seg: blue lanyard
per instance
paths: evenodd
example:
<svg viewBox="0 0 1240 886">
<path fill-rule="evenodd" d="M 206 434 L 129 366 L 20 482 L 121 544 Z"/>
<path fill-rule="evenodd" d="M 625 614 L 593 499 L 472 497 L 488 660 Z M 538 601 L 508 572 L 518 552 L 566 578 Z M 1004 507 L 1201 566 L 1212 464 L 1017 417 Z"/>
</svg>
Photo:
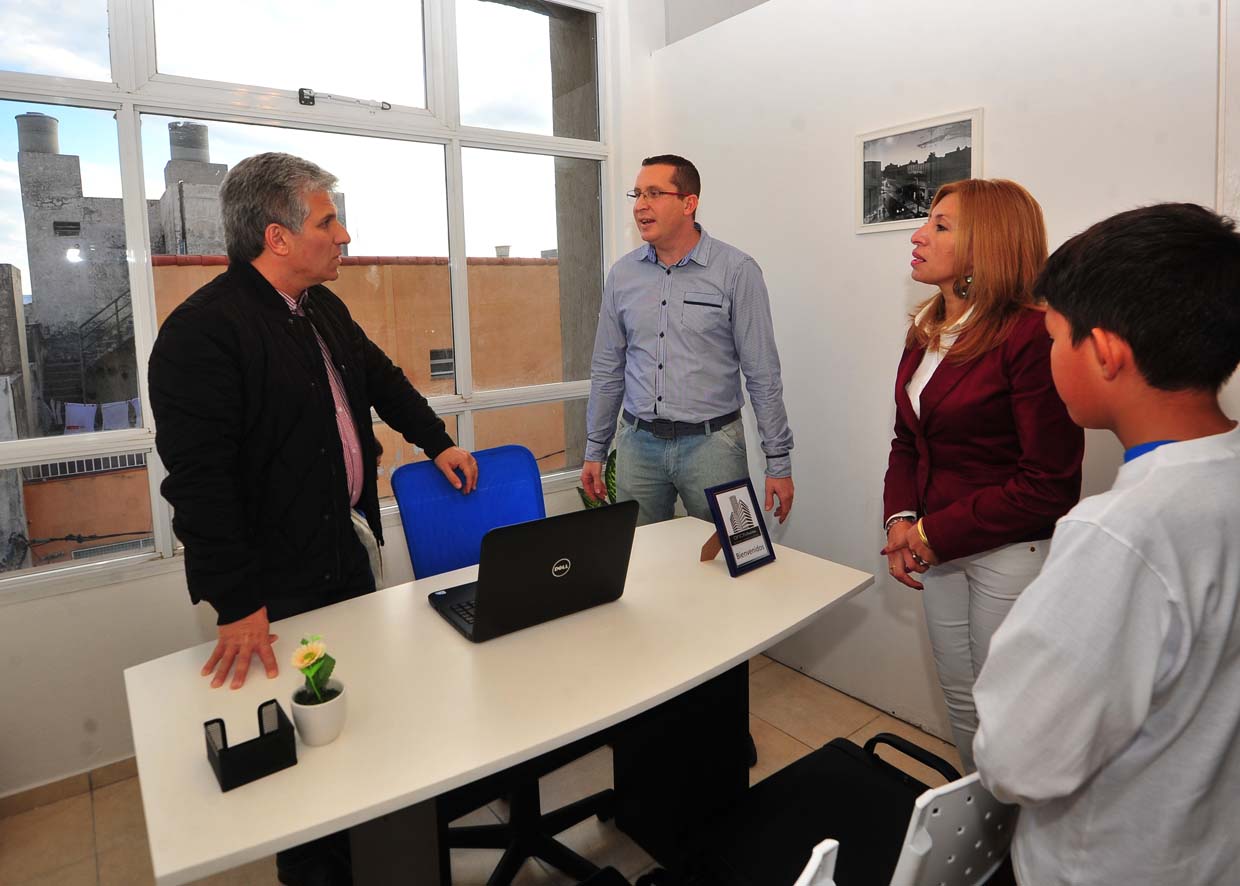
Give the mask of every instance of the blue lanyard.
<svg viewBox="0 0 1240 886">
<path fill-rule="evenodd" d="M 1175 440 L 1158 440 L 1136 445 L 1126 450 L 1124 454 L 1124 463 L 1127 463 L 1147 453 L 1152 451 L 1165 444 L 1176 442 Z"/>
</svg>

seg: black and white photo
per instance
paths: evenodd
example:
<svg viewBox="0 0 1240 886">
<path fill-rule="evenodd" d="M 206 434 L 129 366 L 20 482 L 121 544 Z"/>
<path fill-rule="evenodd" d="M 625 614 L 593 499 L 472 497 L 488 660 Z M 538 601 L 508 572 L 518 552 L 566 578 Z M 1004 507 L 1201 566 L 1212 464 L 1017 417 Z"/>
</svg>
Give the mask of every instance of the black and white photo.
<svg viewBox="0 0 1240 886">
<path fill-rule="evenodd" d="M 857 136 L 857 173 L 858 233 L 918 227 L 929 214 L 929 208 L 939 187 L 950 182 L 982 176 L 981 108 Z"/>
</svg>

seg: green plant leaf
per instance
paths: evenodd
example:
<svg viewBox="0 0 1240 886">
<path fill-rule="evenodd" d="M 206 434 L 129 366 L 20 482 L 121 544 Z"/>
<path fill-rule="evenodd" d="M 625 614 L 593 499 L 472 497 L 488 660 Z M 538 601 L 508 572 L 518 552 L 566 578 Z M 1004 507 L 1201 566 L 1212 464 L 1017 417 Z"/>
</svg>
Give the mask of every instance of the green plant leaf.
<svg viewBox="0 0 1240 886">
<path fill-rule="evenodd" d="M 303 697 L 296 700 L 301 704 L 317 704 L 322 702 L 323 700 L 311 678 L 307 676 L 305 680 L 305 684 L 301 692 Z"/>
<path fill-rule="evenodd" d="M 608 503 L 612 504 L 616 503 L 617 498 L 616 483 L 616 471 L 617 449 L 612 449 L 608 457 L 604 473 L 604 479 L 607 491 Z"/>
<path fill-rule="evenodd" d="M 336 662 L 333 657 L 325 653 L 316 664 L 320 665 L 319 666 L 314 676 L 315 683 L 319 687 L 319 691 L 322 692 L 334 669 Z"/>
<path fill-rule="evenodd" d="M 576 487 L 584 507 L 588 509 L 592 509 L 600 507 L 603 503 L 599 500 L 589 498 L 582 487 Z"/>
</svg>

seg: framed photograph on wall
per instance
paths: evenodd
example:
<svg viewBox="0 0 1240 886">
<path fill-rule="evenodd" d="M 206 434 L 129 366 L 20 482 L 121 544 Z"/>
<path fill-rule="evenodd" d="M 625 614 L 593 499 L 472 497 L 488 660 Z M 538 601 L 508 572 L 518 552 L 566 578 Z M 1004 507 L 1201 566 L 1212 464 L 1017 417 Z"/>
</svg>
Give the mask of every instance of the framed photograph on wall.
<svg viewBox="0 0 1240 886">
<path fill-rule="evenodd" d="M 949 182 L 982 176 L 982 108 L 858 135 L 856 141 L 857 208 L 856 231 L 860 233 L 920 227 L 926 217 L 938 187 Z"/>
<path fill-rule="evenodd" d="M 727 565 L 732 577 L 774 561 L 775 554 L 752 482 L 746 477 L 732 482 L 704 489 L 704 493 L 711 510 Z"/>
</svg>

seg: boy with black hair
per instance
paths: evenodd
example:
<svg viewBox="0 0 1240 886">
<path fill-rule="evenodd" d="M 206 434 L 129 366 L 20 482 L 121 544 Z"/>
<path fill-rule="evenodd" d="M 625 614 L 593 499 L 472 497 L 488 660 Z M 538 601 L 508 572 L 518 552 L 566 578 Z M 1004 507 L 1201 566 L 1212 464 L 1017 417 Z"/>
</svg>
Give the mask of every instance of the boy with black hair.
<svg viewBox="0 0 1240 886">
<path fill-rule="evenodd" d="M 1112 490 L 1083 501 L 1058 522 L 1047 563 L 997 632 L 975 689 L 980 725 L 973 748 L 982 781 L 999 799 L 1023 805 L 1012 849 L 1017 879 L 1026 885 L 1240 884 L 1240 509 L 1240 428 L 1221 409 L 1217 393 L 1240 361 L 1240 237 L 1231 221 L 1192 204 L 1164 204 L 1118 214 L 1074 237 L 1052 255 L 1036 286 L 1047 303 L 1055 385 L 1077 424 L 1111 430 L 1127 448 Z"/>
</svg>

